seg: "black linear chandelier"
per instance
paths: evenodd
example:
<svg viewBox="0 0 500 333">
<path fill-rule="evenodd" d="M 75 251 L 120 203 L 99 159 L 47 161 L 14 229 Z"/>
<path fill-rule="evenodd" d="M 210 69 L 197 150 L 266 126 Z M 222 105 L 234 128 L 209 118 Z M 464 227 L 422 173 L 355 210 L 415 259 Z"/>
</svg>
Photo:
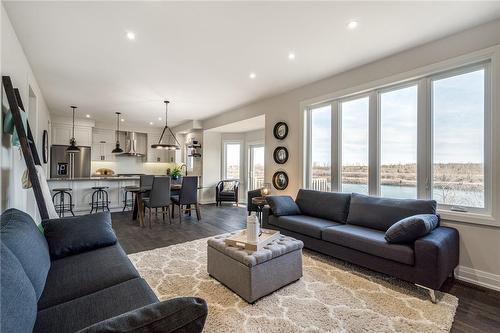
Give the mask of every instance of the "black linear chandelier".
<svg viewBox="0 0 500 333">
<path fill-rule="evenodd" d="M 164 127 L 158 143 L 157 144 L 153 144 L 152 143 L 151 148 L 156 149 L 179 150 L 180 148 L 180 144 L 171 130 L 168 126 L 167 118 L 168 116 L 168 107 L 169 101 L 164 101 L 166 109 L 165 114 L 166 112 L 165 119 L 165 127 Z M 165 143 L 162 143 L 162 139 L 164 138 L 165 135 Z"/>
</svg>

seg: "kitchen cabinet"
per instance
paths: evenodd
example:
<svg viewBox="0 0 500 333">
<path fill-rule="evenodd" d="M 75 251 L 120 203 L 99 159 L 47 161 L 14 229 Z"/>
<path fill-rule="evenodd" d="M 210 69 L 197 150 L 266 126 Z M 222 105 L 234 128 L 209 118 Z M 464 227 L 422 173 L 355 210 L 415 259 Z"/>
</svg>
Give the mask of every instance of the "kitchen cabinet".
<svg viewBox="0 0 500 333">
<path fill-rule="evenodd" d="M 69 145 L 69 141 L 72 136 L 72 124 L 53 123 L 51 128 L 52 136 L 51 140 L 52 144 L 65 145 Z M 77 145 L 80 146 L 92 146 L 92 127 L 83 126 L 75 125 L 75 133 L 74 133 Z"/>
<path fill-rule="evenodd" d="M 92 145 L 92 161 L 103 161 L 101 160 L 109 161 L 115 161 L 115 154 L 112 153 L 112 151 L 115 147 L 116 141 L 115 135 L 115 131 L 113 130 L 94 128 L 93 132 Z"/>
</svg>

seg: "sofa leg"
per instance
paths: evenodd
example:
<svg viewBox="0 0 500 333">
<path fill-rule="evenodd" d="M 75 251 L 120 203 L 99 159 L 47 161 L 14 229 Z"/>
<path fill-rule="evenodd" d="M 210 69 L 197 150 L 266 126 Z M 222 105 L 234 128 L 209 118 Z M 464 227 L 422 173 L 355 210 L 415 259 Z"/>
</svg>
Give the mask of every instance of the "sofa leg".
<svg viewBox="0 0 500 333">
<path fill-rule="evenodd" d="M 418 284 L 414 284 L 419 287 L 427 290 L 428 292 L 432 303 L 436 304 L 437 302 L 436 291 L 427 287 Z"/>
</svg>

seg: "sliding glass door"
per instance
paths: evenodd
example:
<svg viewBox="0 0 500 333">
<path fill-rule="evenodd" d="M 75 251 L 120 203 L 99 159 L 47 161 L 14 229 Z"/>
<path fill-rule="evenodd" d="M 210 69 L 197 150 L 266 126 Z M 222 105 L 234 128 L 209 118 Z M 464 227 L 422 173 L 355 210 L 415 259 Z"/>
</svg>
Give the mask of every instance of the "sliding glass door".
<svg viewBox="0 0 500 333">
<path fill-rule="evenodd" d="M 249 190 L 257 189 L 262 187 L 264 182 L 264 158 L 265 160 L 264 151 L 264 145 L 260 144 L 258 145 L 250 145 L 249 148 Z"/>
</svg>

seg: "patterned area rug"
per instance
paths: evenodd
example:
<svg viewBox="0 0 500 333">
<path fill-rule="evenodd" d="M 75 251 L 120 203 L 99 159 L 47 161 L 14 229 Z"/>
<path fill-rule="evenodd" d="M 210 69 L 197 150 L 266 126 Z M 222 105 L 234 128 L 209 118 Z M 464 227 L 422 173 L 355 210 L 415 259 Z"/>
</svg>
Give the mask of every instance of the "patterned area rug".
<svg viewBox="0 0 500 333">
<path fill-rule="evenodd" d="M 443 293 L 438 294 L 439 304 L 431 303 L 425 291 L 411 284 L 328 257 L 304 250 L 303 270 L 304 278 L 250 305 L 207 274 L 207 258 L 206 239 L 199 240 L 129 255 L 131 260 L 161 300 L 182 296 L 197 296 L 206 300 L 209 306 L 209 313 L 205 327 L 205 332 L 402 332 L 448 332 L 451 327 L 459 299 L 449 294 Z"/>
</svg>

